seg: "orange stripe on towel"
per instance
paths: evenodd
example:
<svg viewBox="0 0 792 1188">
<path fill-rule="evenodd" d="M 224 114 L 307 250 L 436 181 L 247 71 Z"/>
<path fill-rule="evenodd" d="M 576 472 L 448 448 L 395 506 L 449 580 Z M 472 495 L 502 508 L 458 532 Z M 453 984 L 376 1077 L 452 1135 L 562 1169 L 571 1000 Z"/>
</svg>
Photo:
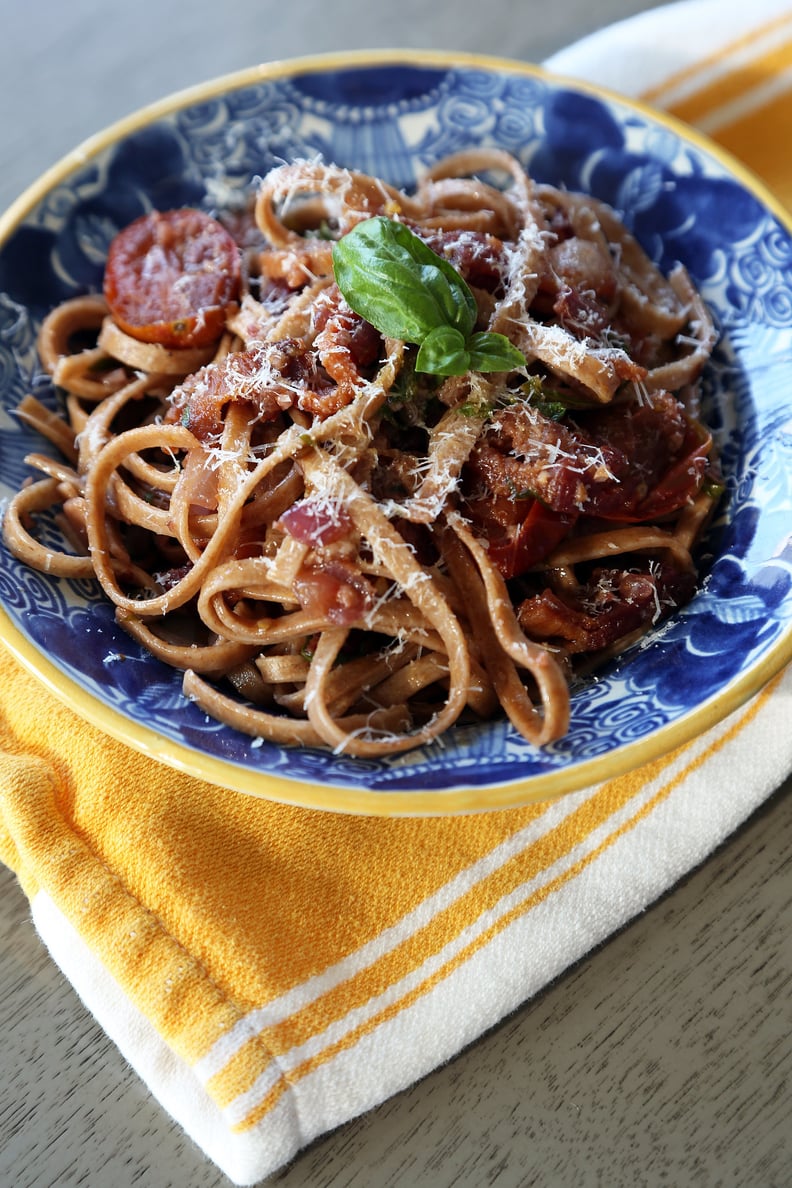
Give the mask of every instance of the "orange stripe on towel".
<svg viewBox="0 0 792 1188">
<path fill-rule="evenodd" d="M 786 14 L 722 48 L 719 52 L 674 76 L 660 86 L 646 92 L 644 97 L 713 138 L 755 172 L 787 207 L 792 207 L 792 160 L 788 151 L 792 138 L 792 14 Z"/>
<path fill-rule="evenodd" d="M 660 83 L 644 91 L 642 97 L 645 101 L 670 110 L 684 95 L 704 90 L 716 79 L 726 72 L 732 72 L 736 63 L 762 53 L 763 47 L 773 43 L 776 39 L 787 40 L 788 32 L 792 33 L 792 11 L 754 28 L 742 36 L 728 43 L 713 53 L 697 60 L 693 63 L 669 76 Z"/>
</svg>

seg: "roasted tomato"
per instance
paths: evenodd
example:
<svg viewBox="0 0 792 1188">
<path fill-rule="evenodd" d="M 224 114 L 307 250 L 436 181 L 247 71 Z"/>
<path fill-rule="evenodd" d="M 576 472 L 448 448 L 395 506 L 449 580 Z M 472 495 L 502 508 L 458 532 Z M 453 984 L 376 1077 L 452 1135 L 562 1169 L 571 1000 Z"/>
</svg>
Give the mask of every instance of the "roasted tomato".
<svg viewBox="0 0 792 1188">
<path fill-rule="evenodd" d="M 525 517 L 518 526 L 506 531 L 504 535 L 491 537 L 488 546 L 488 554 L 504 578 L 509 579 L 524 574 L 533 566 L 545 559 L 568 535 L 575 521 L 575 515 L 563 515 L 545 506 L 537 500 L 533 500 Z"/>
<path fill-rule="evenodd" d="M 207 346 L 218 339 L 224 328 L 229 307 L 238 299 L 240 286 L 240 251 L 233 238 L 217 221 L 199 210 L 186 208 L 143 215 L 120 232 L 111 242 L 105 271 L 104 294 L 116 324 L 126 333 L 138 340 L 175 349 Z"/>
<path fill-rule="evenodd" d="M 596 442 L 607 449 L 621 453 L 630 460 L 630 480 L 623 485 L 623 499 L 620 506 L 616 492 L 610 492 L 611 497 L 591 511 L 621 522 L 639 522 L 658 519 L 671 515 L 693 500 L 704 479 L 712 446 L 711 436 L 701 425 L 687 416 L 682 407 L 672 395 L 661 392 L 653 394 L 652 403 L 630 410 L 610 408 L 593 414 L 589 424 L 589 431 Z"/>
</svg>

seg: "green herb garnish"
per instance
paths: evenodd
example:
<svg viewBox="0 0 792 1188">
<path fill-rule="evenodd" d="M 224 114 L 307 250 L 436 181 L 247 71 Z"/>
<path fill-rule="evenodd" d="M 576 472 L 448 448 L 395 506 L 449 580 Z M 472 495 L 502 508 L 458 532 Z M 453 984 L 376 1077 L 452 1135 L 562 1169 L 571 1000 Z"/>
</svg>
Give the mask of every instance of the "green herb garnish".
<svg viewBox="0 0 792 1188">
<path fill-rule="evenodd" d="M 725 483 L 721 480 L 712 476 L 705 475 L 701 488 L 702 492 L 712 499 L 717 501 L 722 497 L 726 490 Z"/>
<path fill-rule="evenodd" d="M 462 375 L 471 370 L 484 372 L 507 371 L 526 366 L 524 356 L 503 334 L 473 331 L 478 313 L 475 299 L 466 282 L 449 262 L 436 254 L 404 225 L 379 215 L 361 222 L 333 246 L 333 265 L 336 282 L 348 305 L 384 335 L 420 346 L 415 365 L 417 371 L 443 376 Z"/>
<path fill-rule="evenodd" d="M 537 498 L 536 493 L 532 488 L 518 488 L 511 478 L 506 478 L 506 484 L 509 496 L 513 501 L 520 501 Z"/>
<path fill-rule="evenodd" d="M 568 410 L 567 406 L 558 401 L 540 401 L 533 404 L 546 420 L 559 421 L 567 414 Z"/>
<path fill-rule="evenodd" d="M 591 402 L 577 397 L 571 393 L 549 386 L 540 376 L 531 374 L 521 386 L 521 392 L 533 407 L 549 420 L 558 421 L 572 409 L 585 409 L 591 407 Z"/>
</svg>

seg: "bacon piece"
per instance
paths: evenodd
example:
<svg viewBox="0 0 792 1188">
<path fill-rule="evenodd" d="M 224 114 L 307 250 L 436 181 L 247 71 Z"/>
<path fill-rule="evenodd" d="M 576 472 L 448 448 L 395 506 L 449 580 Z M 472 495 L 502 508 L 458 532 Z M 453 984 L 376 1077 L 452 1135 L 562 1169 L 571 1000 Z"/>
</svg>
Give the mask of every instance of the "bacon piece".
<svg viewBox="0 0 792 1188">
<path fill-rule="evenodd" d="M 513 505 L 532 497 L 564 516 L 582 514 L 623 521 L 640 521 L 670 514 L 691 501 L 702 483 L 712 442 L 709 436 L 687 417 L 678 400 L 662 391 L 641 404 L 600 409 L 578 414 L 576 428 L 550 420 L 529 404 L 507 408 L 492 418 L 489 430 L 473 450 L 466 468 L 466 489 L 477 500 L 492 501 L 491 517 L 500 523 L 518 523 L 526 513 Z"/>
<path fill-rule="evenodd" d="M 586 429 L 593 442 L 605 449 L 617 451 L 630 460 L 630 479 L 623 492 L 623 500 L 608 500 L 607 507 L 601 500 L 597 505 L 598 513 L 623 521 L 642 521 L 670 515 L 693 500 L 703 481 L 711 448 L 711 437 L 700 425 L 689 418 L 681 404 L 669 392 L 657 392 L 641 405 L 625 408 L 604 409 L 588 415 Z"/>
<path fill-rule="evenodd" d="M 186 379 L 172 394 L 169 421 L 181 419 L 200 440 L 206 441 L 216 437 L 221 430 L 223 409 L 229 402 L 243 402 L 250 406 L 251 419 L 269 422 L 293 405 L 300 390 L 299 384 L 304 366 L 305 349 L 297 339 L 286 339 L 276 342 L 255 342 L 245 351 L 229 355 L 217 362 L 211 363 Z"/>
<path fill-rule="evenodd" d="M 523 601 L 518 609 L 518 621 L 529 638 L 561 644 L 571 653 L 599 651 L 645 625 L 653 623 L 690 599 L 695 585 L 695 575 L 654 563 L 648 570 L 640 572 L 602 568 L 594 570 L 590 581 L 573 601 L 567 593 L 563 598 L 550 589 Z"/>
<path fill-rule="evenodd" d="M 464 229 L 451 231 L 415 229 L 426 244 L 438 255 L 446 259 L 471 286 L 493 293 L 501 286 L 508 269 L 503 242 L 495 236 L 485 232 Z"/>
<path fill-rule="evenodd" d="M 658 393 L 645 404 L 580 413 L 581 426 L 574 427 L 545 418 L 538 409 L 527 404 L 508 408 L 494 415 L 487 432 L 475 446 L 462 474 L 467 513 L 489 542 L 492 559 L 506 579 L 522 574 L 542 560 L 567 536 L 580 515 L 620 522 L 640 522 L 666 517 L 690 502 L 700 487 L 707 468 L 711 439 L 669 393 Z"/>
<path fill-rule="evenodd" d="M 335 384 L 335 388 L 317 383 L 299 397 L 298 407 L 323 419 L 351 403 L 365 381 L 365 372 L 377 362 L 382 351 L 382 339 L 378 331 L 347 305 L 337 287 L 333 286 L 321 295 L 314 318 L 314 326 L 318 331 L 314 340 L 313 348 L 318 361 Z"/>
<path fill-rule="evenodd" d="M 614 489 L 618 489 L 621 501 L 621 483 L 629 473 L 628 459 L 622 452 L 605 444 L 601 447 L 562 424 L 551 420 L 529 405 L 520 405 L 503 410 L 492 418 L 489 431 L 473 450 L 466 469 L 468 482 L 510 503 L 534 497 L 560 515 L 575 516 L 584 510 L 590 513 L 597 511 L 609 502 Z"/>
<path fill-rule="evenodd" d="M 618 282 L 612 259 L 606 244 L 599 239 L 590 239 L 574 234 L 570 226 L 559 227 L 559 239 L 548 249 L 548 266 L 540 281 L 531 309 L 533 313 L 541 317 L 556 318 L 561 325 L 580 339 L 598 339 L 612 323 L 619 294 Z"/>
<path fill-rule="evenodd" d="M 599 338 L 612 322 L 610 307 L 598 298 L 597 294 L 586 290 L 576 289 L 565 286 L 559 290 L 552 307 L 561 324 L 579 337 L 588 338 Z"/>
</svg>

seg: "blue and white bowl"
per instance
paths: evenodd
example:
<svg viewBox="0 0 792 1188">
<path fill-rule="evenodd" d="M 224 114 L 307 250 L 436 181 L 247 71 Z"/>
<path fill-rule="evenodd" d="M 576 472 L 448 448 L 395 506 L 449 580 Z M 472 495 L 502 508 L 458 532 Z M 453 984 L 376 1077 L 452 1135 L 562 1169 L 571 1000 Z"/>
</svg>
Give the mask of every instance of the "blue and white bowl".
<svg viewBox="0 0 792 1188">
<path fill-rule="evenodd" d="M 702 587 L 690 605 L 573 692 L 571 726 L 565 739 L 538 751 L 502 720 L 450 731 L 440 743 L 386 760 L 353 759 L 310 748 L 284 748 L 251 739 L 211 720 L 181 695 L 181 676 L 145 653 L 114 622 L 113 610 L 93 583 L 52 579 L 28 569 L 4 551 L 0 571 L 0 638 L 55 693 L 103 730 L 158 759 L 230 789 L 312 807 L 380 814 L 455 812 L 526 804 L 600 781 L 658 756 L 716 723 L 766 683 L 792 656 L 792 222 L 758 182 L 722 152 L 665 115 L 524 65 L 469 56 L 406 52 L 319 58 L 253 69 L 174 96 L 123 121 L 70 154 L 19 199 L 0 222 L 0 498 L 6 499 L 25 479 L 24 455 L 43 445 L 12 413 L 27 391 L 55 400 L 34 353 L 37 329 L 47 310 L 65 298 L 100 288 L 107 246 L 116 232 L 145 210 L 189 204 L 212 210 L 248 192 L 255 179 L 283 160 L 318 156 L 409 188 L 427 165 L 451 152 L 483 144 L 515 153 L 536 179 L 591 193 L 611 203 L 662 269 L 684 262 L 714 314 L 721 338 L 705 377 L 705 413 L 720 450 L 728 491 L 702 549 Z"/>
</svg>

